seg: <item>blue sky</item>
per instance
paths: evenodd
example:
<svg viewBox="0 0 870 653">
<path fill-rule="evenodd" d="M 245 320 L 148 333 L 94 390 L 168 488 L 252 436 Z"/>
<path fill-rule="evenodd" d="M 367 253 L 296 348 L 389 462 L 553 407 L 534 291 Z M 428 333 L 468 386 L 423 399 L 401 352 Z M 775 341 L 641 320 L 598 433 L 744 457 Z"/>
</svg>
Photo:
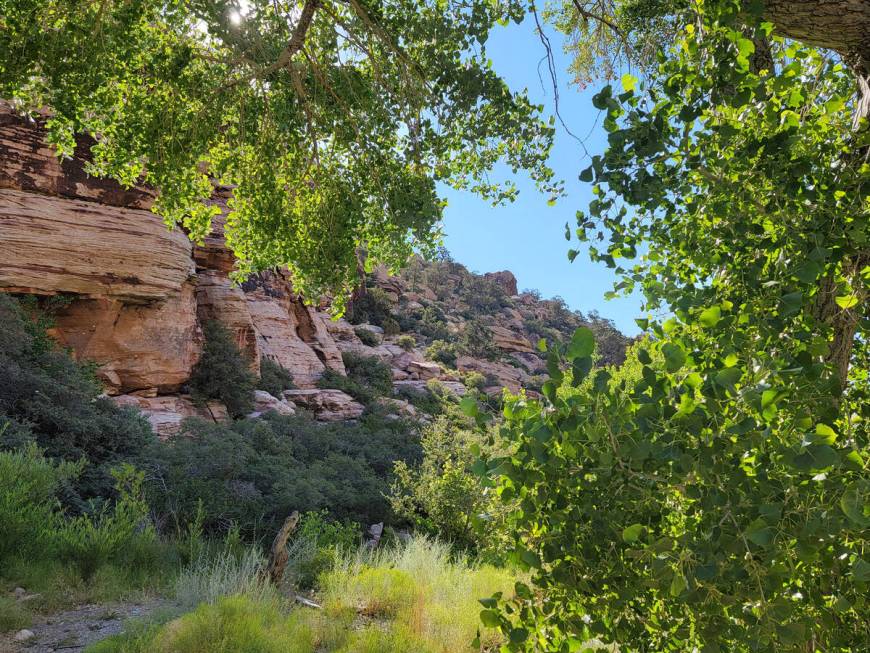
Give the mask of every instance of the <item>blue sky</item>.
<svg viewBox="0 0 870 653">
<path fill-rule="evenodd" d="M 557 135 L 550 162 L 557 175 L 566 181 L 567 196 L 552 206 L 547 206 L 547 200 L 522 173 L 514 177 L 521 193 L 514 203 L 496 208 L 470 193 L 441 188 L 441 193 L 448 201 L 444 219 L 445 245 L 456 260 L 477 273 L 508 269 L 516 275 L 520 289 L 537 288 L 545 297 L 562 296 L 571 308 L 587 312 L 596 309 L 602 316 L 612 319 L 624 333 L 633 335 L 640 332 L 633 319 L 642 315 L 640 297 L 605 300 L 604 293 L 612 288 L 616 276 L 602 264 L 592 263 L 583 249 L 572 264 L 567 259 L 569 244 L 564 238 L 565 222 L 575 227 L 575 211 L 586 208 L 592 198 L 591 185 L 579 181 L 577 176 L 590 162 L 584 158 L 583 147 L 557 123 Z M 527 88 L 532 102 L 545 104 L 548 111 L 553 112 L 553 93 L 544 62 L 541 68 L 544 86 L 539 79 L 538 64 L 544 52 L 531 20 L 527 19 L 524 23 L 494 30 L 487 44 L 487 53 L 496 68 L 514 91 Z M 598 89 L 595 84 L 582 91 L 570 84 L 567 72 L 568 57 L 562 51 L 562 42 L 555 30 L 547 29 L 553 49 L 558 76 L 560 113 L 569 129 L 583 139 L 589 154 L 602 153 L 606 143 L 606 136 L 590 99 Z"/>
</svg>

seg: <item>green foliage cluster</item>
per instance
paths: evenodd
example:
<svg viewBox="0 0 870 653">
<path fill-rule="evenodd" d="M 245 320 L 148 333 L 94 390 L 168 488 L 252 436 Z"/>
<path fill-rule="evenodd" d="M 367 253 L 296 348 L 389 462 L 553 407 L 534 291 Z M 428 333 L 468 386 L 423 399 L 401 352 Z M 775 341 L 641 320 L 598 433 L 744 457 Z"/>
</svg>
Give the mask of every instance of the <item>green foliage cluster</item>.
<svg viewBox="0 0 870 653">
<path fill-rule="evenodd" d="M 319 388 L 333 388 L 341 390 L 368 406 L 372 404 L 380 397 L 389 396 L 392 392 L 392 375 L 390 367 L 378 358 L 361 355 L 350 351 L 342 352 L 342 359 L 345 366 L 346 376 L 328 369 L 317 382 Z"/>
<path fill-rule="evenodd" d="M 192 370 L 189 382 L 190 389 L 194 400 L 202 402 L 211 399 L 217 400 L 224 404 L 232 417 L 240 417 L 252 412 L 254 405 L 253 392 L 257 384 L 257 378 L 249 368 L 250 363 L 243 355 L 227 328 L 217 321 L 211 320 L 203 324 L 204 342 L 201 357 Z M 281 380 L 271 378 L 266 381 L 279 383 L 283 382 L 283 376 Z"/>
<path fill-rule="evenodd" d="M 146 467 L 148 472 L 147 497 L 159 523 L 180 530 L 197 519 L 198 512 L 205 533 L 211 535 L 226 533 L 229 524 L 236 524 L 246 538 L 270 537 L 293 510 L 312 511 L 327 509 L 334 518 L 368 524 L 390 520 L 389 507 L 385 497 L 394 460 L 418 461 L 420 454 L 419 436 L 411 424 L 370 414 L 355 423 L 319 423 L 303 417 L 270 416 L 220 425 L 189 419 L 178 436 L 157 445 L 148 453 Z"/>
<path fill-rule="evenodd" d="M 87 589 L 86 597 L 108 590 L 109 598 L 117 598 L 117 593 L 129 590 L 131 584 L 149 585 L 160 581 L 151 576 L 157 571 L 165 569 L 169 561 L 159 559 L 167 553 L 159 547 L 142 494 L 143 474 L 128 466 L 121 466 L 115 470 L 117 501 L 99 507 L 91 503 L 89 513 L 73 516 L 64 512 L 58 500 L 58 491 L 84 469 L 84 463 L 54 462 L 46 457 L 32 442 L 15 451 L 0 451 L 0 520 L 5 525 L 0 544 L 0 586 L 8 582 L 23 583 L 36 595 L 28 605 L 0 604 L 0 630 L 19 626 L 30 619 L 30 610 L 40 607 L 50 608 L 64 603 L 64 596 L 74 599 L 77 586 Z M 111 576 L 115 578 L 114 585 L 106 580 Z"/>
<path fill-rule="evenodd" d="M 482 555 L 497 555 L 502 544 L 504 513 L 515 506 L 501 504 L 494 496 L 483 492 L 477 476 L 470 469 L 481 455 L 493 456 L 497 447 L 488 443 L 486 435 L 473 428 L 474 423 L 455 406 L 450 406 L 424 429 L 421 441 L 423 453 L 422 461 L 416 465 L 401 461 L 396 462 L 389 497 L 392 509 L 398 517 L 406 520 L 419 530 L 451 543 L 458 549 Z M 481 521 L 480 515 L 486 515 L 486 523 Z"/>
<path fill-rule="evenodd" d="M 442 340 L 435 340 L 426 348 L 425 355 L 428 360 L 441 363 L 448 367 L 455 367 L 457 355 L 455 345 L 449 342 Z"/>
<path fill-rule="evenodd" d="M 279 363 L 263 356 L 260 362 L 260 376 L 257 386 L 258 389 L 263 390 L 275 397 L 281 398 L 283 391 L 295 388 L 293 377 L 291 373 Z"/>
<path fill-rule="evenodd" d="M 13 297 L 0 293 L 0 400 L 0 446 L 7 448 L 19 447 L 34 442 L 51 458 L 68 461 L 86 461 L 79 474 L 66 476 L 60 491 L 64 504 L 83 511 L 88 498 L 112 496 L 114 483 L 110 470 L 121 461 L 135 457 L 154 437 L 147 421 L 134 409 L 117 407 L 101 396 L 102 390 L 91 369 L 72 360 L 67 353 L 58 349 L 44 331 L 51 322 L 50 316 L 31 301 L 28 312 Z"/>
<path fill-rule="evenodd" d="M 416 339 L 413 335 L 407 334 L 402 334 L 396 339 L 395 344 L 401 348 L 406 351 L 411 351 L 416 347 L 417 343 Z"/>
<path fill-rule="evenodd" d="M 494 343 L 492 333 L 485 323 L 478 319 L 473 319 L 466 323 L 459 338 L 458 347 L 461 352 L 472 357 L 493 360 L 497 358 L 499 354 L 499 350 Z"/>
<path fill-rule="evenodd" d="M 436 181 L 475 192 L 497 203 L 512 200 L 518 191 L 512 183 L 491 183 L 487 174 L 500 163 L 526 171 L 549 196 L 563 192 L 546 163 L 555 129 L 524 93 L 512 93 L 490 65 L 484 43 L 494 26 L 523 19 L 522 4 L 482 2 L 425 8 L 392 2 L 321 3 L 311 0 L 293 9 L 267 0 L 252 0 L 239 9 L 223 3 L 197 2 L 168 7 L 163 0 L 90 4 L 69 0 L 49 4 L 6 0 L 0 9 L 5 18 L 0 49 L 11 54 L 0 63 L 0 95 L 27 112 L 50 108 L 50 138 L 62 156 L 74 153 L 76 132 L 94 137 L 88 171 L 131 185 L 139 180 L 159 190 L 154 208 L 171 225 L 182 225 L 196 241 L 206 237 L 217 208 L 208 203 L 215 181 L 234 187 L 226 227 L 227 242 L 237 258 L 241 275 L 279 265 L 290 268 L 296 288 L 310 298 L 335 290 L 338 305 L 356 281 L 359 247 L 367 249 L 367 266 L 380 261 L 397 268 L 414 250 L 435 251 L 443 202 L 436 194 Z"/>
<path fill-rule="evenodd" d="M 483 622 L 501 626 L 514 650 L 570 650 L 572 643 L 594 637 L 632 651 L 857 651 L 870 641 L 868 530 L 870 521 L 867 355 L 868 238 L 866 66 L 777 36 L 763 12 L 769 4 L 708 1 L 679 8 L 668 17 L 675 45 L 658 53 L 657 66 L 642 84 L 632 75 L 623 75 L 621 92 L 607 86 L 592 99 L 604 113 L 609 147 L 579 177 L 595 184 L 588 212 L 578 213 L 577 235 L 593 255 L 621 275 L 612 295 L 642 289 L 649 310 L 664 317 L 638 320 L 651 339 L 635 350 L 623 370 L 592 372 L 593 333 L 580 329 L 565 347 L 552 348 L 541 401 L 516 398 L 506 403 L 504 434 L 516 448 L 511 455 L 480 462 L 494 492 L 521 507 L 511 516 L 512 558 L 533 571 L 538 592 L 518 586 L 515 600 L 486 600 Z M 855 75 L 864 75 L 864 104 L 855 99 Z"/>
<path fill-rule="evenodd" d="M 369 323 L 383 328 L 386 321 L 392 318 L 393 310 L 393 304 L 386 292 L 376 286 L 367 286 L 364 292 L 350 304 L 347 314 L 347 320 L 353 324 Z"/>
<path fill-rule="evenodd" d="M 355 334 L 365 346 L 375 347 L 381 344 L 381 339 L 377 333 L 370 329 L 361 327 L 357 327 L 354 331 Z"/>
</svg>

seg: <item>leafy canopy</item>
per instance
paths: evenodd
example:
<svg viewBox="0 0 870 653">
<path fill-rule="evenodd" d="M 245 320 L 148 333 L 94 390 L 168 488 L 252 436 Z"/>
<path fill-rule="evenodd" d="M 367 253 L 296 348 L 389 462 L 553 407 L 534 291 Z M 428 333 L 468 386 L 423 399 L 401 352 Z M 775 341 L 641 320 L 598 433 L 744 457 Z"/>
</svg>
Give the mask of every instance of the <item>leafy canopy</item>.
<svg viewBox="0 0 870 653">
<path fill-rule="evenodd" d="M 578 651 L 591 638 L 617 643 L 624 651 L 856 651 L 866 646 L 870 633 L 868 533 L 870 506 L 867 375 L 868 179 L 866 118 L 854 127 L 854 76 L 835 56 L 773 36 L 771 25 L 736 2 L 698 2 L 678 17 L 684 28 L 646 81 L 624 76 L 621 93 L 607 86 L 593 100 L 604 113 L 609 146 L 579 177 L 595 184 L 590 211 L 578 213 L 577 237 L 590 243 L 592 255 L 622 275 L 615 292 L 642 289 L 649 309 L 666 317 L 639 321 L 649 338 L 632 352 L 624 369 L 592 372 L 593 334 L 581 328 L 567 347 L 552 347 L 541 401 L 517 397 L 505 403 L 503 435 L 514 448 L 512 455 L 485 459 L 485 477 L 503 500 L 520 504 L 511 522 L 513 560 L 533 570 L 538 592 L 518 584 L 516 598 L 484 600 L 483 622 L 503 628 L 514 650 Z"/>
<path fill-rule="evenodd" d="M 497 202 L 513 199 L 514 185 L 490 182 L 486 174 L 500 161 L 513 170 L 526 169 L 546 193 L 560 193 L 545 162 L 554 131 L 523 93 L 513 93 L 491 68 L 484 44 L 493 25 L 523 18 L 523 4 L 516 0 L 420 3 L 403 0 L 249 0 L 241 4 L 227 0 L 0 0 L 0 95 L 27 111 L 49 108 L 51 138 L 61 156 L 72 153 L 75 133 L 88 133 L 97 139 L 89 171 L 130 184 L 146 182 L 160 191 L 154 209 L 171 225 L 182 225 L 196 241 L 206 235 L 219 208 L 209 202 L 214 182 L 234 187 L 226 227 L 227 242 L 237 256 L 240 275 L 277 265 L 288 266 L 300 291 L 312 298 L 326 290 L 347 291 L 356 279 L 356 247 L 367 248 L 367 266 L 379 261 L 398 267 L 415 248 L 432 251 L 439 239 L 437 225 L 443 206 L 435 191 L 436 180 L 471 190 Z"/>
</svg>

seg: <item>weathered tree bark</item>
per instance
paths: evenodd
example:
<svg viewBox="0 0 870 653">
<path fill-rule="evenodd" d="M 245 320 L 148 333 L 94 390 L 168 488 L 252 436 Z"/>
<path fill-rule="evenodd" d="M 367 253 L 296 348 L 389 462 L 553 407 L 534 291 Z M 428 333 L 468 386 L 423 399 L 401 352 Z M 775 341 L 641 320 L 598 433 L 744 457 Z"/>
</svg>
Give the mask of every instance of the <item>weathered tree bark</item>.
<svg viewBox="0 0 870 653">
<path fill-rule="evenodd" d="M 765 15 L 776 27 L 777 31 L 786 36 L 815 46 L 832 49 L 840 53 L 852 67 L 861 67 L 867 72 L 867 65 L 870 61 L 870 0 L 765 0 Z"/>
<path fill-rule="evenodd" d="M 285 521 L 282 527 L 277 534 L 273 542 L 270 553 L 269 562 L 267 566 L 266 571 L 272 583 L 279 587 L 283 577 L 289 557 L 286 549 L 287 541 L 289 537 L 297 525 L 300 518 L 298 511 L 294 511 Z"/>
</svg>

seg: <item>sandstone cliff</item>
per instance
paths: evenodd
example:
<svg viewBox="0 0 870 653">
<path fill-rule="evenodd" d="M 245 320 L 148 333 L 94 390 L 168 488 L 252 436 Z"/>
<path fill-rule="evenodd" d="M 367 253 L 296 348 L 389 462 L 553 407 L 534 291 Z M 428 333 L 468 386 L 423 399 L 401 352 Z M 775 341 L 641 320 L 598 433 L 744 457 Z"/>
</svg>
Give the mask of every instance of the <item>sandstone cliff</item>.
<svg viewBox="0 0 870 653">
<path fill-rule="evenodd" d="M 154 194 L 146 188 L 124 189 L 110 181 L 89 177 L 84 171 L 85 142 L 72 159 L 59 162 L 45 143 L 41 123 L 17 116 L 6 104 L 0 107 L 0 292 L 62 297 L 52 334 L 79 358 L 94 362 L 106 393 L 147 413 L 159 434 L 173 433 L 186 416 L 223 419 L 227 412 L 218 405 L 193 405 L 185 386 L 203 348 L 201 324 L 210 319 L 224 323 L 256 373 L 265 356 L 291 371 L 297 388 L 278 398 L 258 392 L 257 411 L 292 412 L 297 405 L 324 419 L 354 419 L 364 408 L 341 390 L 316 387 L 327 370 L 344 375 L 343 353 L 375 357 L 390 367 L 397 394 L 426 392 L 426 384 L 434 379 L 450 392 L 463 393 L 469 372 L 479 373 L 475 383 L 490 394 L 533 387 L 544 365 L 533 344 L 541 337 L 561 338 L 583 320 L 558 301 L 542 301 L 530 293 L 518 294 L 515 276 L 506 271 L 479 276 L 450 261 L 430 264 L 416 261 L 398 277 L 377 269 L 348 314 L 349 320 L 332 320 L 328 314 L 304 303 L 282 271 L 262 272 L 238 287 L 229 278 L 234 259 L 224 244 L 221 217 L 203 243 L 193 244 L 181 230 L 169 230 L 150 209 Z M 402 414 L 413 413 L 412 405 L 394 398 L 383 404 Z M 215 202 L 224 205 L 228 189 L 216 189 Z M 446 343 L 448 351 L 442 356 L 436 350 Z"/>
</svg>

